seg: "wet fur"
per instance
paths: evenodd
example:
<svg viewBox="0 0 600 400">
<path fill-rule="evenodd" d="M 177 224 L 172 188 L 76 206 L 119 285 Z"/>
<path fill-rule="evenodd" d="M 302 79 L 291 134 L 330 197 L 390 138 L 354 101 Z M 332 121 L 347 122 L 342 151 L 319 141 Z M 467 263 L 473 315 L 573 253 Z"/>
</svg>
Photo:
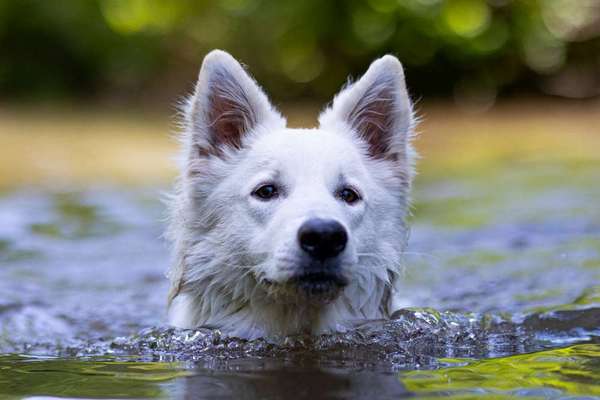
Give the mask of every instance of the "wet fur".
<svg viewBox="0 0 600 400">
<path fill-rule="evenodd" d="M 387 318 L 398 306 L 399 294 L 394 288 L 402 269 L 401 258 L 407 239 L 406 219 L 415 155 L 410 143 L 415 123 L 411 104 L 405 87 L 402 67 L 396 58 L 387 56 L 375 61 L 361 79 L 343 89 L 319 118 L 319 127 L 311 130 L 288 130 L 284 119 L 272 106 L 260 88 L 231 56 L 221 51 L 212 51 L 204 60 L 195 91 L 183 108 L 180 167 L 181 173 L 170 201 L 170 222 L 167 236 L 173 245 L 174 259 L 170 272 L 169 316 L 172 324 L 186 328 L 205 326 L 217 328 L 226 334 L 248 338 L 305 333 L 316 334 L 344 330 L 365 319 Z M 246 185 L 243 165 L 260 172 L 252 151 L 263 148 L 284 151 L 286 144 L 278 139 L 288 134 L 303 152 L 306 148 L 298 135 L 322 135 L 324 146 L 340 144 L 360 154 L 360 168 L 370 188 L 367 205 L 360 217 L 346 217 L 346 211 L 329 198 L 320 203 L 318 197 L 306 204 L 306 214 L 331 212 L 346 220 L 350 238 L 348 253 L 344 260 L 344 273 L 350 284 L 341 290 L 327 289 L 316 298 L 300 290 L 290 279 L 295 263 L 293 235 L 303 214 L 290 210 L 275 223 L 256 212 L 260 225 L 245 214 L 244 203 L 235 187 Z M 279 244 L 271 246 L 268 240 L 256 241 L 258 236 L 271 237 Z M 280 280 L 274 284 L 270 280 L 271 275 Z M 297 203 L 293 210 L 304 207 L 303 203 Z M 335 149 L 325 150 L 326 154 L 335 154 Z M 304 136 L 308 143 L 315 136 Z M 336 160 L 326 160 L 333 166 Z"/>
</svg>

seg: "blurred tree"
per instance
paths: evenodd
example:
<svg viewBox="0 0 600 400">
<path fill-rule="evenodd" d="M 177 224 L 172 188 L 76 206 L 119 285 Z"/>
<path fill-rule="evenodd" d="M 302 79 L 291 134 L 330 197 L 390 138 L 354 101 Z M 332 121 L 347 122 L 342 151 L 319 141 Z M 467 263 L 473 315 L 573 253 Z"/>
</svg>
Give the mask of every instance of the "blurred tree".
<svg viewBox="0 0 600 400">
<path fill-rule="evenodd" d="M 82 96 L 117 96 L 133 101 L 150 92 L 165 97 L 190 88 L 204 53 L 213 48 L 224 48 L 249 65 L 252 71 L 278 100 L 305 97 L 328 98 L 348 76 L 360 74 L 372 59 L 385 53 L 395 53 L 405 65 L 411 88 L 416 95 L 453 95 L 460 101 L 482 104 L 492 103 L 496 96 L 526 90 L 571 97 L 590 97 L 600 94 L 600 0 L 334 0 L 328 1 L 202 0 L 1 0 L 0 5 L 0 95 L 3 99 L 26 98 L 31 99 Z"/>
</svg>

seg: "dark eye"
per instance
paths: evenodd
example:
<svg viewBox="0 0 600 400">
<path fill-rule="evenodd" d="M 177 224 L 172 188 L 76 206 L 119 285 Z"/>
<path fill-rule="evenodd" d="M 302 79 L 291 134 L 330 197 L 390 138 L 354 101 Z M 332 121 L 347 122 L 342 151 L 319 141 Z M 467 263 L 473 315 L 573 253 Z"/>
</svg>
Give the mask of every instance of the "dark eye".
<svg viewBox="0 0 600 400">
<path fill-rule="evenodd" d="M 270 184 L 266 184 L 259 187 L 251 194 L 256 197 L 257 197 L 262 200 L 269 200 L 273 198 L 277 197 L 278 193 L 277 187 L 274 185 Z"/>
<path fill-rule="evenodd" d="M 350 188 L 345 188 L 340 191 L 338 195 L 340 199 L 348 204 L 353 204 L 360 200 L 360 195 L 354 190 Z"/>
</svg>

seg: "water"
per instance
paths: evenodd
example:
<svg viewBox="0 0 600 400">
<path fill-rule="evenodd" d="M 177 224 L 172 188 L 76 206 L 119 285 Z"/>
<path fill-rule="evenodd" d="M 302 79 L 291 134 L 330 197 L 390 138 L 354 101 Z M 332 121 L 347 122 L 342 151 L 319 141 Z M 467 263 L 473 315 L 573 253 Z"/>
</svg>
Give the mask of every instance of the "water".
<svg viewBox="0 0 600 400">
<path fill-rule="evenodd" d="M 473 174 L 422 177 L 415 191 L 416 203 L 404 287 L 406 307 L 390 321 L 369 321 L 346 334 L 247 341 L 223 337 L 218 331 L 173 329 L 165 325 L 166 271 L 168 252 L 162 238 L 160 190 L 99 187 L 83 191 L 21 190 L 0 194 L 0 355 L 0 398 L 44 396 L 103 398 L 203 397 L 208 398 L 346 398 L 451 397 L 600 398 L 600 206 L 599 163 L 561 163 L 514 163 Z"/>
</svg>

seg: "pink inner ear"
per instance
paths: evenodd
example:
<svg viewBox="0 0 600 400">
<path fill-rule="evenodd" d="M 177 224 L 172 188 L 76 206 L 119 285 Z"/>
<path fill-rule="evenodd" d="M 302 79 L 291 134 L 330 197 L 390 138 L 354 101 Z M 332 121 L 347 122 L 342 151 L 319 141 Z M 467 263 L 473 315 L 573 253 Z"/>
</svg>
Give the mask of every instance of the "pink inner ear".
<svg viewBox="0 0 600 400">
<path fill-rule="evenodd" d="M 394 159 L 396 155 L 390 154 L 391 146 L 391 141 L 393 136 L 395 107 L 394 100 L 394 84 L 393 80 L 387 79 L 383 79 L 373 83 L 358 102 L 350 113 L 349 118 L 351 125 L 356 131 L 369 145 L 369 152 L 372 157 L 380 159 L 384 158 L 389 159 Z"/>
<path fill-rule="evenodd" d="M 235 109 L 239 106 L 227 98 L 219 94 L 217 89 L 209 99 L 209 111 L 208 116 L 210 123 L 210 130 L 209 141 L 212 146 L 217 147 L 220 145 L 227 145 L 238 149 L 241 148 L 241 136 L 245 128 L 244 118 Z"/>
<path fill-rule="evenodd" d="M 207 138 L 210 146 L 208 149 L 203 148 L 199 149 L 199 155 L 222 155 L 222 146 L 228 146 L 239 150 L 242 146 L 242 136 L 255 126 L 255 114 L 244 91 L 237 81 L 226 71 L 216 71 L 209 83 L 209 91 L 207 99 L 207 108 L 205 116 L 208 123 L 208 134 Z"/>
</svg>

